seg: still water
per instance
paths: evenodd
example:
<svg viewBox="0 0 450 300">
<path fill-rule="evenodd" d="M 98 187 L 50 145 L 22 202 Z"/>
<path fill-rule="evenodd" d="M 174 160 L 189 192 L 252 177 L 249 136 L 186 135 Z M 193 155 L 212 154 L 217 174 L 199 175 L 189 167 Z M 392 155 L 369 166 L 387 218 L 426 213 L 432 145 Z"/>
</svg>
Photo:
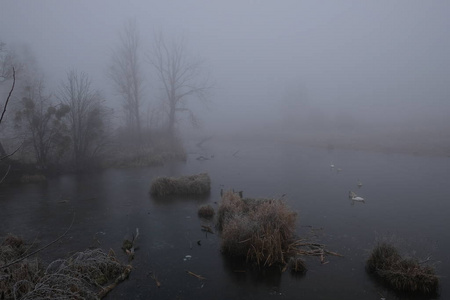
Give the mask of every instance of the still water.
<svg viewBox="0 0 450 300">
<path fill-rule="evenodd" d="M 74 216 L 74 224 L 64 239 L 41 254 L 43 261 L 49 261 L 91 247 L 100 247 L 107 251 L 112 247 L 122 261 L 126 262 L 125 255 L 120 250 L 123 240 L 138 228 L 140 232 L 139 242 L 130 277 L 109 294 L 107 299 L 162 299 L 353 299 L 412 299 L 390 292 L 365 273 L 365 262 L 377 239 L 389 237 L 403 250 L 424 259 L 430 256 L 441 278 L 441 299 L 450 299 L 450 237 L 448 233 L 450 205 L 450 158 L 419 157 L 391 154 L 309 148 L 290 144 L 249 143 L 235 142 L 208 143 L 202 148 L 190 146 L 187 163 L 173 163 L 163 167 L 132 169 L 112 169 L 82 176 L 70 175 L 52 179 L 46 183 L 4 187 L 0 188 L 0 236 L 13 233 L 31 241 L 37 238 L 42 245 L 55 239 L 65 231 Z M 201 231 L 201 224 L 214 225 L 197 217 L 198 205 L 209 203 L 216 209 L 220 200 L 220 190 L 233 189 L 249 197 L 284 197 L 289 206 L 298 213 L 297 232 L 301 235 L 308 235 L 344 257 L 328 257 L 329 263 L 322 265 L 317 258 L 307 257 L 308 272 L 304 276 L 294 277 L 288 272 L 254 272 L 226 259 L 220 252 L 220 237 L 216 234 L 206 234 Z M 208 171 L 212 181 L 211 195 L 200 199 L 185 199 L 181 197 L 163 201 L 149 196 L 150 183 L 153 177 L 187 175 Z M 365 203 L 353 203 L 347 198 L 350 189 L 366 199 Z M 207 280 L 200 280 L 187 274 L 187 270 L 203 276 Z M 158 289 L 151 275 L 156 276 L 162 285 Z M 195 159 L 201 155 L 211 159 L 202 161 Z M 363 186 L 358 189 L 357 182 L 362 181 Z"/>
</svg>

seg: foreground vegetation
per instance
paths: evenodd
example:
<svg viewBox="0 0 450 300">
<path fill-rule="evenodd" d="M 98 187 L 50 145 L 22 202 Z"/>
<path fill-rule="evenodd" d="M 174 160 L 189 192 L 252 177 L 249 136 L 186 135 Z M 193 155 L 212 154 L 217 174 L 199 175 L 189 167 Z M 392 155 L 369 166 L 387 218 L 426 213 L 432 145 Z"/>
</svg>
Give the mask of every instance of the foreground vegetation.
<svg viewBox="0 0 450 300">
<path fill-rule="evenodd" d="M 395 247 L 387 243 L 379 243 L 373 250 L 367 262 L 367 268 L 368 272 L 375 275 L 388 285 L 399 291 L 428 294 L 435 294 L 438 292 L 439 280 L 434 270 L 431 266 L 423 265 L 416 259 L 410 258 L 403 258 Z"/>
<path fill-rule="evenodd" d="M 45 266 L 37 258 L 31 259 L 26 256 L 32 246 L 27 244 L 21 239 L 13 235 L 8 235 L 3 240 L 0 246 L 0 294 L 2 299 L 101 299 L 119 283 L 128 277 L 132 266 L 121 264 L 117 259 L 113 250 L 106 253 L 99 249 L 87 250 L 75 253 L 66 259 L 58 259 Z"/>
</svg>

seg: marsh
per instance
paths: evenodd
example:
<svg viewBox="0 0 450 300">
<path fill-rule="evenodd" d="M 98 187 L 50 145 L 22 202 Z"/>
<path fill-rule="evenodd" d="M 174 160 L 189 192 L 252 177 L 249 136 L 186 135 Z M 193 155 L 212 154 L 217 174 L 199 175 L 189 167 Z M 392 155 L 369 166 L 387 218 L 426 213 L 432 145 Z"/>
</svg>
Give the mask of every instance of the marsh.
<svg viewBox="0 0 450 300">
<path fill-rule="evenodd" d="M 381 294 L 385 298 L 411 299 L 410 296 L 397 295 L 374 280 L 365 272 L 365 263 L 378 239 L 387 236 L 395 236 L 394 240 L 406 254 L 431 259 L 441 280 L 441 300 L 450 296 L 448 289 L 450 241 L 447 236 L 450 189 L 450 158 L 406 155 L 304 147 L 287 143 L 258 143 L 213 140 L 204 145 L 201 152 L 194 146 L 187 146 L 188 157 L 186 162 L 171 163 L 161 167 L 129 169 L 112 169 L 84 175 L 66 175 L 51 179 L 46 183 L 4 187 L 1 191 L 0 236 L 10 232 L 32 241 L 37 238 L 40 243 L 45 244 L 63 233 L 75 214 L 73 227 L 61 242 L 38 255 L 45 261 L 67 256 L 71 253 L 91 247 L 112 248 L 124 262 L 128 258 L 120 253 L 120 248 L 125 237 L 139 228 L 140 238 L 129 280 L 124 282 L 108 295 L 108 299 L 119 299 L 126 295 L 133 299 L 146 299 L 154 297 L 161 299 L 185 298 L 208 299 L 268 299 L 277 296 L 292 298 L 300 296 L 307 299 L 379 299 Z M 247 197 L 283 197 L 288 205 L 298 213 L 297 234 L 314 238 L 345 257 L 328 257 L 328 264 L 321 264 L 318 258 L 313 257 L 306 260 L 308 271 L 301 277 L 293 276 L 288 272 L 255 270 L 223 256 L 220 250 L 220 235 L 203 233 L 201 225 L 214 225 L 214 221 L 207 221 L 197 216 L 199 206 L 209 204 L 217 210 L 221 189 L 242 190 Z M 151 180 L 159 176 L 178 176 L 208 172 L 211 178 L 211 194 L 204 197 L 175 197 L 168 200 L 155 199 L 148 194 Z M 364 203 L 349 201 L 348 190 L 353 190 L 366 199 Z M 202 154 L 215 155 L 212 159 L 200 161 L 195 158 Z M 205 280 L 189 276 L 186 271 L 201 275 Z M 330 162 L 341 169 L 341 173 L 330 167 Z M 157 287 L 152 277 L 156 277 L 162 286 Z M 358 180 L 365 184 L 358 189 Z"/>
</svg>

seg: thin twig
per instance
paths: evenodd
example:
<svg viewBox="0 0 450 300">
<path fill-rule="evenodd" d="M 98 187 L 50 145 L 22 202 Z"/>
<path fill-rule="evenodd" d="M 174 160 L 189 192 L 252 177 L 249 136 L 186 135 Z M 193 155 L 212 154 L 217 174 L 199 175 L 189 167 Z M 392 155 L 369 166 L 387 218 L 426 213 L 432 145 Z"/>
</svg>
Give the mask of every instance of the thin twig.
<svg viewBox="0 0 450 300">
<path fill-rule="evenodd" d="M 203 280 L 207 279 L 206 278 L 200 275 L 194 273 L 190 271 L 186 271 L 187 273 L 188 274 L 199 279 Z"/>
<path fill-rule="evenodd" d="M 11 166 L 12 165 L 8 165 L 8 170 L 7 171 L 0 181 L 0 185 L 2 183 L 7 176 L 10 170 Z"/>
<path fill-rule="evenodd" d="M 27 258 L 47 248 L 55 243 L 64 237 L 71 228 L 73 224 L 75 218 L 75 214 L 74 213 L 72 221 L 70 225 L 64 233 L 56 239 L 51 242 L 48 244 L 36 250 L 31 253 L 16 260 L 12 262 L 7 264 L 0 267 L 0 269 L 3 269 L 8 267 L 12 265 L 22 261 Z"/>
<path fill-rule="evenodd" d="M 0 161 L 5 159 L 13 155 L 22 147 L 23 143 L 11 153 L 4 156 L 0 158 Z"/>
</svg>

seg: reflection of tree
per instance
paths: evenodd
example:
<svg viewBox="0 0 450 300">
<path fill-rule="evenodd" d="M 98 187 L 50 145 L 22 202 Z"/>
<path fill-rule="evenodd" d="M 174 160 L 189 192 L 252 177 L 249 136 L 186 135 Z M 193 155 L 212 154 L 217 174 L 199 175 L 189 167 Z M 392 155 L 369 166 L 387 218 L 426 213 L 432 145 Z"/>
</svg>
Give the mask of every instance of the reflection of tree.
<svg viewBox="0 0 450 300">
<path fill-rule="evenodd" d="M 193 113 L 187 106 L 187 99 L 193 97 L 203 100 L 205 100 L 207 91 L 211 88 L 208 78 L 203 76 L 202 71 L 202 61 L 194 59 L 188 55 L 186 46 L 183 41 L 176 41 L 168 44 L 161 33 L 155 38 L 153 50 L 148 57 L 149 61 L 154 68 L 159 79 L 163 86 L 165 103 L 167 108 L 168 120 L 168 128 L 169 134 L 174 135 L 176 120 L 176 114 L 180 112 L 187 112 L 192 120 L 195 124 L 195 117 Z"/>
</svg>

